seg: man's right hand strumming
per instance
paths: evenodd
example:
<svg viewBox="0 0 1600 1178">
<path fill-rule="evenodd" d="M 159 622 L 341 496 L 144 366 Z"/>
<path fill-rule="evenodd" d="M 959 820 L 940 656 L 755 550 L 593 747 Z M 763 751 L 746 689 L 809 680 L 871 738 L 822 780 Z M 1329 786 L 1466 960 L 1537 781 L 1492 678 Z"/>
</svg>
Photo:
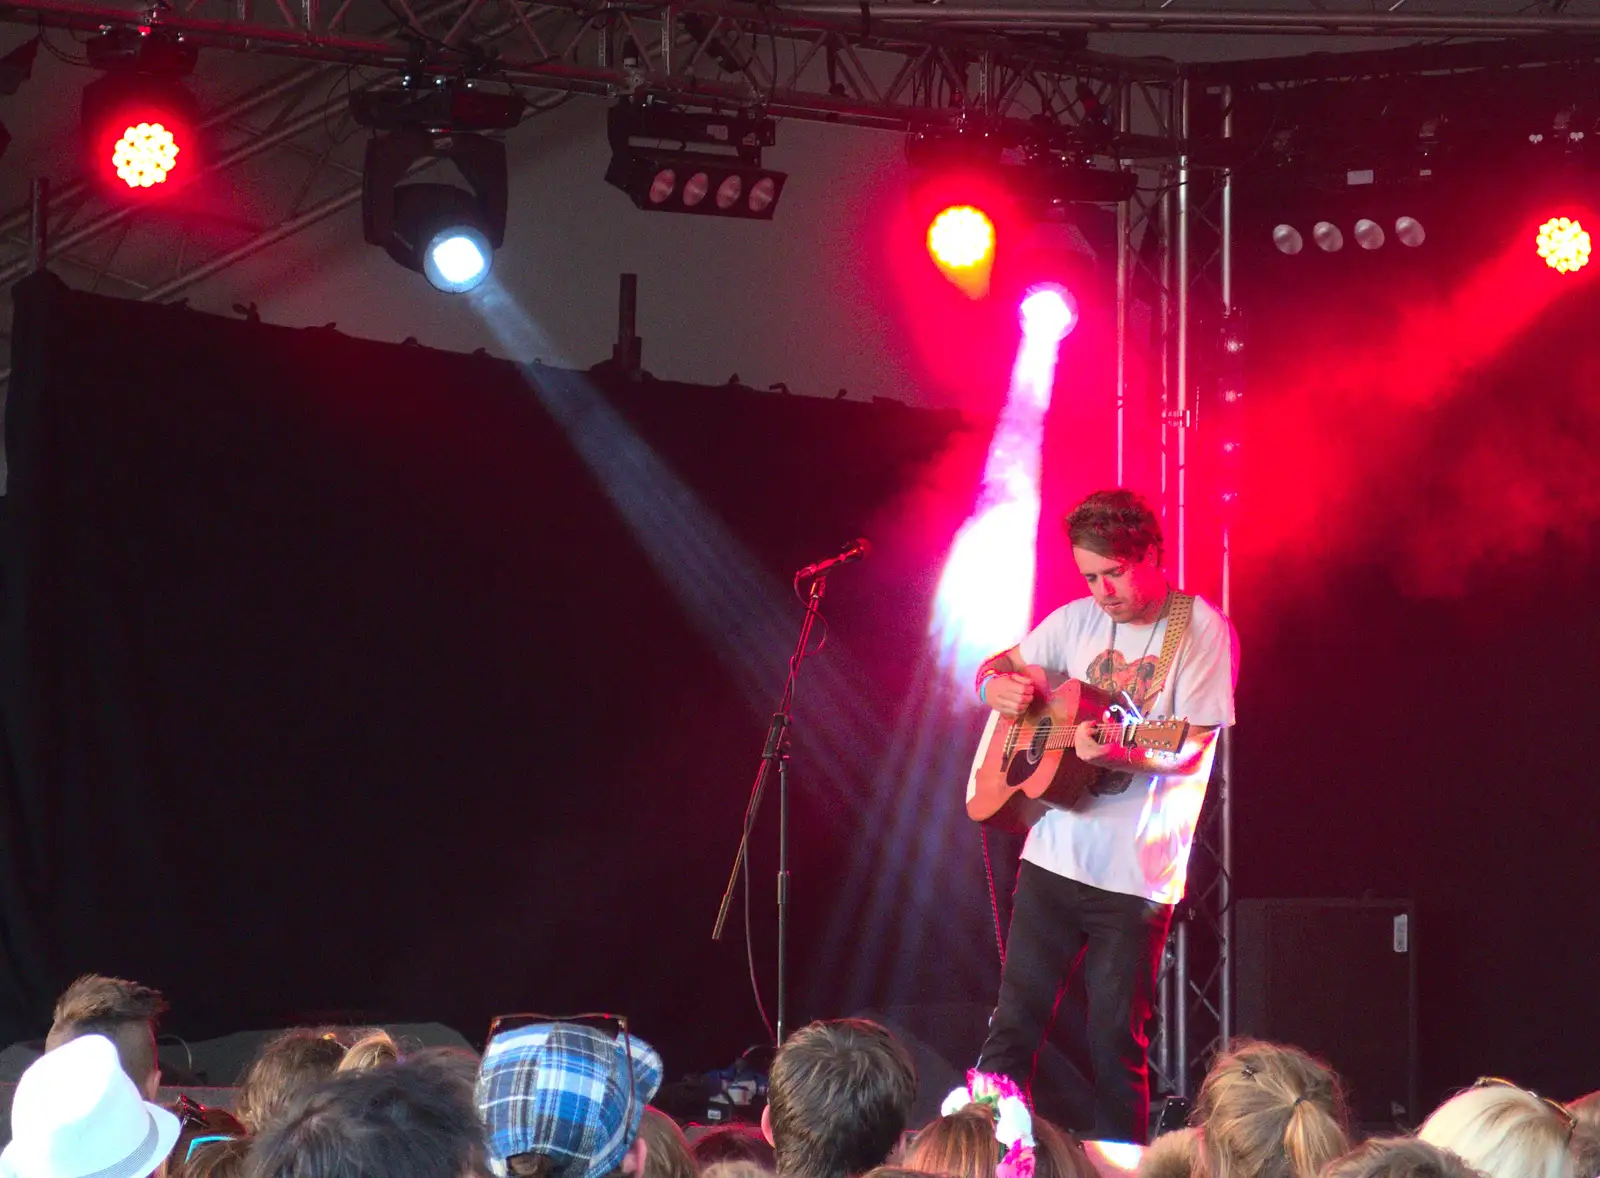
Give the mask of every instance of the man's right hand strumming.
<svg viewBox="0 0 1600 1178">
<path fill-rule="evenodd" d="M 984 698 L 991 708 L 1010 718 L 1018 718 L 1028 707 L 1036 696 L 1035 685 L 1027 676 L 1015 673 L 997 673 L 989 678 L 984 693 Z"/>
<path fill-rule="evenodd" d="M 1045 678 L 1042 669 L 1027 666 L 1018 649 L 1013 648 L 989 659 L 978 669 L 977 684 L 980 701 L 1008 718 L 1015 718 L 1023 713 L 1044 688 Z"/>
</svg>

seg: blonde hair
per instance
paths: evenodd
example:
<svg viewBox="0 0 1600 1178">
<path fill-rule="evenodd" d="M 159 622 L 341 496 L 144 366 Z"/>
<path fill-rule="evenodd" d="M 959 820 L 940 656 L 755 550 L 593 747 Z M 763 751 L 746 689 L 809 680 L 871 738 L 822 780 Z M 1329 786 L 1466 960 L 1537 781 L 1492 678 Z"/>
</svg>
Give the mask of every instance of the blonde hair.
<svg viewBox="0 0 1600 1178">
<path fill-rule="evenodd" d="M 337 1067 L 337 1072 L 361 1071 L 398 1062 L 401 1057 L 400 1046 L 386 1030 L 378 1029 L 363 1035 L 350 1045 Z"/>
<path fill-rule="evenodd" d="M 1469 1088 L 1446 1101 L 1426 1119 L 1416 1135 L 1429 1143 L 1452 1151 L 1490 1178 L 1573 1178 L 1574 1167 L 1568 1148 L 1571 1126 L 1567 1119 L 1535 1094 L 1507 1083 Z"/>
<path fill-rule="evenodd" d="M 1240 1040 L 1216 1060 L 1201 1087 L 1196 1110 L 1201 1139 L 1198 1161 L 1202 1178 L 1316 1178 L 1324 1166 L 1348 1150 L 1344 1102 L 1338 1077 L 1327 1065 L 1297 1048 L 1246 1039 Z"/>
</svg>

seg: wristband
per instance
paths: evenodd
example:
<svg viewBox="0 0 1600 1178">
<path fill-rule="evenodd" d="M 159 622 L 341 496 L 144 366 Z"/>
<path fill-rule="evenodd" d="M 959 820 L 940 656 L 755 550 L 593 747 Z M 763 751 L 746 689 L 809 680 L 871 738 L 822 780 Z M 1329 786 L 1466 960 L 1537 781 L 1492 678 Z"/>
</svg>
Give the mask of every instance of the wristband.
<svg viewBox="0 0 1600 1178">
<path fill-rule="evenodd" d="M 987 685 L 993 678 L 998 677 L 999 672 L 991 671 L 982 677 L 979 683 L 978 692 L 980 700 L 985 706 L 989 706 L 986 696 Z"/>
</svg>

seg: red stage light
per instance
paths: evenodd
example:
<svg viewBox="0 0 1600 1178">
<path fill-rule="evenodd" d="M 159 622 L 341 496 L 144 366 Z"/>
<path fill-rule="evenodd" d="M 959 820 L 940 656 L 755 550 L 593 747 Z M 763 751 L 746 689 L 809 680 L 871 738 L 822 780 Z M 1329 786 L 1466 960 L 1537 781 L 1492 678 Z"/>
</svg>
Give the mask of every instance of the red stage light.
<svg viewBox="0 0 1600 1178">
<path fill-rule="evenodd" d="M 969 205 L 946 207 L 934 217 L 927 232 L 927 247 L 930 254 L 942 268 L 966 270 L 988 263 L 992 258 L 995 246 L 995 231 L 993 223 L 983 211 Z"/>
<path fill-rule="evenodd" d="M 1546 221 L 1540 228 L 1537 239 L 1537 250 L 1548 266 L 1560 272 L 1565 273 L 1581 269 L 1588 263 L 1591 250 L 1591 238 L 1578 221 L 1563 216 Z"/>
<path fill-rule="evenodd" d="M 133 122 L 126 126 L 112 151 L 112 165 L 118 178 L 130 188 L 148 188 L 165 182 L 176 164 L 181 150 L 173 130 L 161 120 Z"/>
</svg>

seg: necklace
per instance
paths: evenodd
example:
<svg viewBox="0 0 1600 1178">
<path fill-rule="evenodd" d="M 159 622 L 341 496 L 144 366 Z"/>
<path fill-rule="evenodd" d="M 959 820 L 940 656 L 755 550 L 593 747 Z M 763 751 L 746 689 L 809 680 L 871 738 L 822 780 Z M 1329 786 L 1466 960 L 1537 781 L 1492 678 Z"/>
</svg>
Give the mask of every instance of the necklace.
<svg viewBox="0 0 1600 1178">
<path fill-rule="evenodd" d="M 1159 613 L 1153 624 L 1144 649 L 1139 659 L 1131 665 L 1135 668 L 1135 687 L 1137 687 L 1137 668 L 1149 655 L 1155 635 L 1165 621 L 1172 597 L 1172 590 L 1169 584 Z M 1113 664 L 1117 651 L 1117 641 L 1118 623 L 1112 618 L 1112 625 L 1109 652 L 1107 658 L 1109 663 Z M 1131 704 L 1135 702 L 1131 694 L 1125 691 L 1124 694 Z M 1110 670 L 1108 665 L 1108 679 Z"/>
</svg>

